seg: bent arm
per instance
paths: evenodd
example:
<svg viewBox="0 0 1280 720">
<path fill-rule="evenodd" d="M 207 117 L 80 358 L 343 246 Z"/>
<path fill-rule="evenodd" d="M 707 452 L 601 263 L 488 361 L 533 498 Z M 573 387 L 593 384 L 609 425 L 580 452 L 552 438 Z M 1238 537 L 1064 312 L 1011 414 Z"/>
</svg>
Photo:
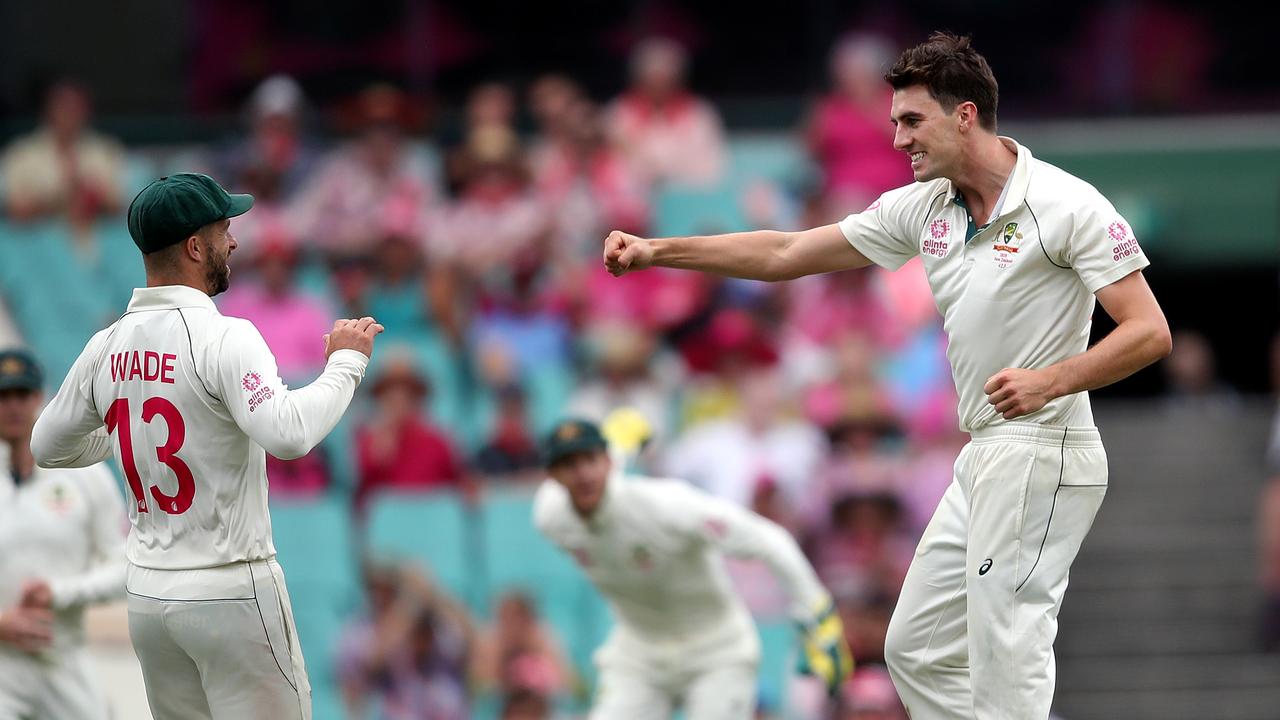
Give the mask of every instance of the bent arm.
<svg viewBox="0 0 1280 720">
<path fill-rule="evenodd" d="M 346 410 L 366 370 L 370 358 L 356 350 L 337 350 L 331 354 L 322 374 L 307 386 L 294 390 L 287 388 L 279 377 L 276 361 L 259 333 L 250 324 L 246 323 L 235 330 L 229 331 L 223 343 L 223 361 L 219 369 L 222 398 L 240 428 L 254 441 L 275 457 L 286 460 L 303 456 L 319 443 L 336 425 Z"/>
<path fill-rule="evenodd" d="M 1057 397 L 1104 387 L 1124 378 L 1168 355 L 1171 350 L 1171 335 L 1166 319 L 1140 269 L 1096 291 L 1096 297 L 1111 318 L 1116 321 L 1118 327 L 1085 352 L 1057 363 L 1047 369 L 1053 373 L 1053 396 Z"/>
<path fill-rule="evenodd" d="M 792 602 L 792 613 L 798 619 L 808 619 L 829 595 L 792 536 L 776 523 L 722 499 L 714 498 L 689 488 L 687 496 L 676 499 L 685 510 L 683 521 L 687 532 L 693 532 L 728 555 L 763 561 L 783 586 Z"/>
<path fill-rule="evenodd" d="M 33 428 L 31 442 L 32 453 L 38 465 L 44 468 L 87 467 L 104 461 L 112 456 L 111 439 L 104 427 L 104 418 L 99 415 L 92 397 L 93 359 L 96 355 L 97 338 L 95 337 L 76 360 L 55 397 L 42 411 Z"/>
</svg>

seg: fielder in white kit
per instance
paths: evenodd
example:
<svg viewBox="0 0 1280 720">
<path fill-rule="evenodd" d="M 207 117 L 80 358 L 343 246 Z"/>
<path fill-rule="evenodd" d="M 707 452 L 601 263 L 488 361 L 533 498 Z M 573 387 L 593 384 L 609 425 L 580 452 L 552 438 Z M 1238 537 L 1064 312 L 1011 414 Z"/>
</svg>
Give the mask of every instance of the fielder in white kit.
<svg viewBox="0 0 1280 720">
<path fill-rule="evenodd" d="M 33 355 L 23 349 L 0 350 L 0 720 L 107 720 L 109 713 L 105 697 L 90 669 L 84 646 L 83 612 L 87 606 L 124 596 L 126 563 L 124 549 L 126 515 L 114 475 L 102 464 L 76 469 L 49 470 L 36 467 L 30 448 L 31 431 L 43 401 L 43 374 Z"/>
<path fill-rule="evenodd" d="M 275 559 L 268 508 L 265 452 L 287 460 L 305 455 L 336 425 L 364 374 L 379 326 L 371 318 L 338 321 L 324 340 L 329 362 L 313 384 L 291 391 L 280 380 L 275 359 L 257 330 L 246 320 L 221 316 L 210 298 L 229 286 L 228 257 L 236 247 L 229 219 L 250 210 L 252 196 L 230 195 L 208 176 L 184 172 L 159 179 L 143 190 L 129 207 L 129 230 L 143 255 L 148 287 L 136 289 L 123 317 L 92 338 L 35 426 L 31 447 L 41 467 L 80 467 L 97 463 L 115 453 L 129 488 L 128 591 L 130 634 L 143 671 L 150 708 L 156 720 L 203 718 L 274 720 L 311 717 L 310 690 L 281 569 Z"/>
<path fill-rule="evenodd" d="M 1128 224 L 1096 188 L 1036 158 L 1026 148 L 996 133 L 997 84 L 989 66 L 965 38 L 936 32 L 927 42 L 905 51 L 885 77 L 894 89 L 890 118 L 897 128 L 893 145 L 910 156 L 917 183 L 885 193 L 867 209 L 835 224 L 798 232 L 759 231 L 718 236 L 649 240 L 614 231 L 605 242 L 604 263 L 615 275 L 656 265 L 773 281 L 876 264 L 893 270 L 920 256 L 949 339 L 948 354 L 959 396 L 959 422 L 973 438 L 956 461 L 953 481 L 922 538 L 889 627 L 885 654 L 896 686 L 913 720 L 956 718 L 1035 720 L 1049 716 L 1056 673 L 1052 648 L 1069 569 L 1106 492 L 1107 465 L 1086 392 L 1115 382 L 1167 355 L 1171 344 L 1166 320 L 1141 272 L 1148 263 Z M 1118 327 L 1092 347 L 1088 347 L 1095 296 Z"/>
<path fill-rule="evenodd" d="M 622 476 L 621 464 L 611 457 L 599 428 L 587 421 L 569 420 L 557 425 L 543 447 L 550 478 L 538 490 L 534 505 L 534 524 L 543 535 L 571 555 L 608 601 L 618 623 L 594 658 L 601 672 L 591 720 L 668 720 L 680 705 L 689 720 L 744 720 L 755 717 L 756 682 L 760 651 L 758 636 L 748 610 L 732 589 L 721 558 L 725 554 L 762 560 L 770 567 L 792 598 L 792 614 L 804 632 L 802 670 L 821 679 L 833 694 L 853 668 L 839 617 L 829 596 L 791 536 L 781 527 L 736 505 L 708 495 L 681 481 Z"/>
</svg>

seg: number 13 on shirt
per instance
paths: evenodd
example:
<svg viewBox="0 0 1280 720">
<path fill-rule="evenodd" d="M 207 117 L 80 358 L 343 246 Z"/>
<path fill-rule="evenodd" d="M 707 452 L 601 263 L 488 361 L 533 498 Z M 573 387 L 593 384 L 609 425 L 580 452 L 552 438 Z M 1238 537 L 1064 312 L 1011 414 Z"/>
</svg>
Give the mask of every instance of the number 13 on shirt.
<svg viewBox="0 0 1280 720">
<path fill-rule="evenodd" d="M 158 508 L 167 514 L 178 515 L 184 513 L 190 508 L 195 494 L 195 481 L 188 465 L 176 454 L 185 441 L 185 423 L 177 407 L 166 398 L 155 396 L 143 401 L 141 421 L 149 425 L 158 414 L 165 422 L 169 431 L 166 442 L 155 448 L 156 460 L 173 471 L 178 483 L 176 495 L 169 496 L 156 485 L 150 486 L 150 493 Z M 118 398 L 111 405 L 104 419 L 108 433 L 115 433 L 119 443 L 121 463 L 139 513 L 146 513 L 150 511 L 134 455 L 131 424 L 130 403 L 128 398 Z"/>
</svg>

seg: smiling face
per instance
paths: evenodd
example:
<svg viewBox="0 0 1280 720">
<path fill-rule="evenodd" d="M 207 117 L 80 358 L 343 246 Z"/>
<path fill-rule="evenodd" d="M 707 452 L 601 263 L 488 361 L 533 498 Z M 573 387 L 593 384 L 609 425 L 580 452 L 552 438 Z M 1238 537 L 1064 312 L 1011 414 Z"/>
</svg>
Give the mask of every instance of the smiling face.
<svg viewBox="0 0 1280 720">
<path fill-rule="evenodd" d="M 973 122 L 965 117 L 976 111 L 972 103 L 959 103 L 948 113 L 923 85 L 912 85 L 894 91 L 891 108 L 891 121 L 895 126 L 894 148 L 910 155 L 912 170 L 917 181 L 926 181 L 944 177 L 953 177 L 959 168 L 963 152 L 964 133 L 960 130 L 967 124 L 971 127 Z"/>
</svg>

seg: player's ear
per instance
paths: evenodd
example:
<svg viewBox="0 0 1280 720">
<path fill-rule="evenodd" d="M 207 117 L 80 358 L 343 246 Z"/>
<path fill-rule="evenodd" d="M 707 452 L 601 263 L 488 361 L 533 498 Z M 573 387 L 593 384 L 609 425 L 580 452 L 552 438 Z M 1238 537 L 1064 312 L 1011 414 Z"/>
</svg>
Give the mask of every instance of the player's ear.
<svg viewBox="0 0 1280 720">
<path fill-rule="evenodd" d="M 978 111 L 975 103 L 971 101 L 964 101 L 957 105 L 957 112 L 959 123 L 959 127 L 962 132 L 966 132 L 973 129 L 978 126 Z"/>
<path fill-rule="evenodd" d="M 204 260 L 203 256 L 204 250 L 203 244 L 199 234 L 193 234 L 184 241 L 184 251 L 188 258 L 199 263 Z"/>
</svg>

